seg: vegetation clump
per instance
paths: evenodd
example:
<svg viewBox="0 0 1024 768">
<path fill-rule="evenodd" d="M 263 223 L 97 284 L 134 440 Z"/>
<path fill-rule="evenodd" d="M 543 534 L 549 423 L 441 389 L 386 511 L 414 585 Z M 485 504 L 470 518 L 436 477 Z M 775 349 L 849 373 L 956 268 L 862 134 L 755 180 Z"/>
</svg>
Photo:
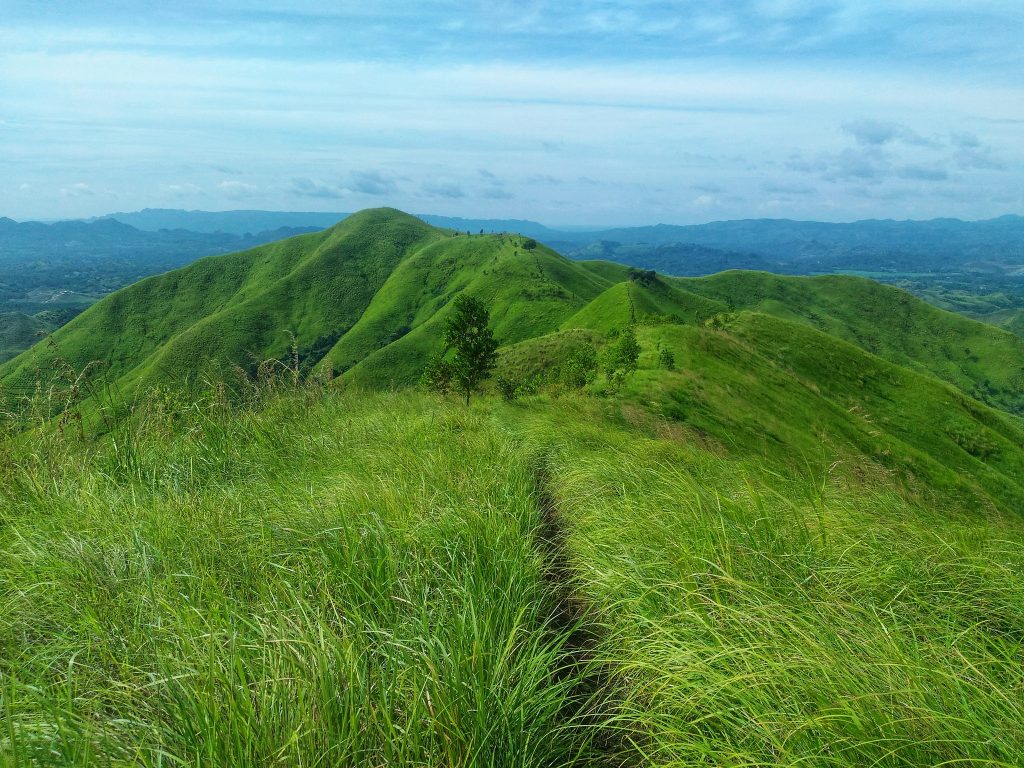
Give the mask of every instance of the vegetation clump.
<svg viewBox="0 0 1024 768">
<path fill-rule="evenodd" d="M 659 364 L 662 369 L 669 371 L 675 370 L 675 357 L 673 352 L 667 347 L 663 347 L 659 349 Z"/>
<path fill-rule="evenodd" d="M 654 270 L 639 269 L 631 268 L 627 274 L 630 280 L 646 287 L 654 287 L 660 284 L 657 274 Z"/>
<path fill-rule="evenodd" d="M 591 344 L 583 344 L 569 355 L 561 364 L 557 370 L 556 378 L 558 382 L 569 388 L 576 389 L 581 389 L 594 381 L 597 375 L 599 364 L 597 349 Z"/>
<path fill-rule="evenodd" d="M 619 387 L 627 376 L 637 370 L 640 348 L 635 332 L 630 325 L 619 331 L 616 341 L 605 352 L 602 362 L 602 367 L 610 384 L 615 388 Z"/>
</svg>

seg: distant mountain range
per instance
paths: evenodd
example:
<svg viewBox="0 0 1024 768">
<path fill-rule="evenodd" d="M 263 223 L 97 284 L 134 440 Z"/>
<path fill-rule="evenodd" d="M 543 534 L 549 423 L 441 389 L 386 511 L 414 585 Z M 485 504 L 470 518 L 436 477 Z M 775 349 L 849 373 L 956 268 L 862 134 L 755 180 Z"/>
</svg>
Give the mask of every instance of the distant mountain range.
<svg viewBox="0 0 1024 768">
<path fill-rule="evenodd" d="M 598 227 L 563 229 L 523 219 L 480 219 L 422 214 L 418 217 L 434 226 L 474 232 L 516 232 L 542 241 L 569 256 L 598 251 L 613 257 L 619 248 L 645 249 L 649 251 L 666 246 L 700 246 L 704 251 L 684 250 L 672 257 L 663 252 L 656 257 L 663 260 L 674 258 L 683 272 L 693 271 L 687 260 L 692 256 L 712 267 L 722 265 L 707 258 L 720 251 L 719 261 L 742 260 L 754 255 L 764 260 L 763 264 L 801 265 L 804 269 L 820 267 L 825 270 L 850 263 L 855 268 L 927 262 L 933 267 L 938 258 L 950 258 L 959 263 L 970 261 L 1024 262 L 1024 216 L 1011 215 L 978 221 L 943 218 L 920 221 L 871 219 L 846 223 L 781 219 L 747 219 L 686 225 L 661 224 L 603 229 Z M 191 211 L 163 208 L 148 208 L 128 213 L 115 213 L 86 221 L 93 223 L 114 220 L 142 231 L 182 230 L 253 237 L 260 233 L 284 229 L 324 229 L 351 215 L 343 212 L 276 211 Z M 68 227 L 80 222 L 58 222 L 52 226 Z M 11 219 L 0 219 L 9 226 Z"/>
<path fill-rule="evenodd" d="M 944 218 L 922 221 L 870 220 L 846 223 L 761 219 L 711 222 L 697 225 L 659 225 L 608 229 L 559 229 L 528 220 L 462 218 L 423 214 L 418 217 L 434 226 L 472 232 L 514 232 L 538 239 L 564 254 L 576 258 L 602 257 L 681 275 L 707 274 L 727 268 L 759 268 L 792 273 L 843 271 L 943 271 L 966 264 L 977 270 L 1003 270 L 1008 266 L 1024 266 L 1024 217 L 1011 215 L 978 222 Z M 94 222 L 112 219 L 142 231 L 185 230 L 198 233 L 247 235 L 282 229 L 324 229 L 349 216 L 343 212 L 286 212 L 247 210 L 214 212 L 167 209 L 147 209 L 135 212 L 111 214 Z"/>
<path fill-rule="evenodd" d="M 284 228 L 297 229 L 323 229 L 331 226 L 351 214 L 324 212 L 289 212 L 256 210 L 212 211 L 153 208 L 132 212 L 118 212 L 86 220 L 88 223 L 112 219 L 142 231 L 155 232 L 162 230 L 186 230 L 200 233 L 245 235 Z"/>
<path fill-rule="evenodd" d="M 140 230 L 154 232 L 167 229 L 178 229 L 204 233 L 228 233 L 241 235 L 285 228 L 303 228 L 322 229 L 330 227 L 352 214 L 344 212 L 291 212 L 252 210 L 239 210 L 214 212 L 195 210 L 147 208 L 139 211 L 114 213 L 86 220 L 92 222 L 112 219 Z M 515 232 L 534 237 L 552 239 L 552 235 L 563 233 L 533 221 L 513 219 L 477 219 L 421 214 L 419 218 L 434 226 L 477 233 L 482 229 L 486 232 Z"/>
</svg>

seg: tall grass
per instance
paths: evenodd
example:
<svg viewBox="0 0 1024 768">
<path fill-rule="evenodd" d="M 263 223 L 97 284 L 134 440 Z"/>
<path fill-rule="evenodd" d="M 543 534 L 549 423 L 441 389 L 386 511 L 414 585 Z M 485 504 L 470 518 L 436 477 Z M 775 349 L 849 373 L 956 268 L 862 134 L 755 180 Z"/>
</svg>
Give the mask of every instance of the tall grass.
<svg viewBox="0 0 1024 768">
<path fill-rule="evenodd" d="M 893 488 L 864 486 L 852 473 L 829 465 L 784 476 L 759 464 L 719 458 L 693 448 L 599 425 L 567 429 L 564 421 L 555 435 L 547 424 L 536 427 L 534 439 L 549 440 L 549 489 L 561 514 L 576 587 L 604 633 L 598 654 L 623 697 L 607 717 L 648 765 L 811 766 L 1024 765 L 1024 526 L 1019 518 L 988 517 L 968 510 L 921 508 L 909 503 Z"/>
<path fill-rule="evenodd" d="M 7 461 L 0 505 L 0 766 L 109 765 L 562 765 L 585 753 L 587 733 L 569 728 L 576 680 L 563 673 L 565 631 L 555 629 L 534 535 L 539 523 L 532 476 L 509 437 L 480 415 L 411 396 L 341 396 L 316 399 L 283 395 L 256 411 L 153 404 L 108 439 L 47 456 L 27 452 Z"/>
<path fill-rule="evenodd" d="M 1024 763 L 1024 524 L 1018 517 L 960 507 L 925 507 L 886 472 L 854 463 L 729 454 L 711 439 L 605 400 L 568 396 L 505 405 L 484 398 L 471 409 L 408 392 L 383 394 L 268 389 L 238 399 L 218 389 L 205 399 L 155 392 L 102 440 L 83 439 L 77 430 L 49 431 L 0 446 L 0 766 L 510 766 L 629 765 L 802 766 L 1019 765 Z"/>
</svg>

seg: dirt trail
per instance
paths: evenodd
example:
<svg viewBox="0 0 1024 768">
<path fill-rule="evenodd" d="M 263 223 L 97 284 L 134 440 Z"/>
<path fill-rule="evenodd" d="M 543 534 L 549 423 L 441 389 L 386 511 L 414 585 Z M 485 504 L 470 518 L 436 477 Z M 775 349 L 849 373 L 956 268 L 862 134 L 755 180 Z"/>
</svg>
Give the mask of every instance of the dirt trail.
<svg viewBox="0 0 1024 768">
<path fill-rule="evenodd" d="M 555 675 L 560 680 L 570 677 L 578 679 L 571 706 L 563 713 L 564 720 L 573 722 L 575 727 L 594 729 L 592 745 L 595 765 L 613 767 L 632 765 L 634 761 L 628 758 L 629 750 L 621 733 L 602 726 L 614 712 L 615 691 L 605 668 L 597 662 L 598 629 L 588 618 L 586 605 L 573 588 L 574 577 L 566 546 L 566 534 L 563 520 L 549 487 L 546 469 L 541 466 L 535 470 L 535 497 L 541 516 L 536 545 L 544 560 L 544 580 L 552 602 L 552 631 L 567 638 L 563 646 L 564 662 Z"/>
</svg>

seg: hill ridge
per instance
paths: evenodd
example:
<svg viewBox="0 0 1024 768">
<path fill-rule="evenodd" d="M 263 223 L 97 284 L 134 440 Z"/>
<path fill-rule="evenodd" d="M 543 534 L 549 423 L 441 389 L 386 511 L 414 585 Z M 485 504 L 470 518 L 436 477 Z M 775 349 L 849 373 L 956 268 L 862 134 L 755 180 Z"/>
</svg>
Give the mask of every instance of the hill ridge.
<svg viewBox="0 0 1024 768">
<path fill-rule="evenodd" d="M 533 376 L 557 377 L 565 358 L 589 347 L 600 353 L 626 325 L 635 327 L 646 353 L 629 397 L 707 433 L 729 439 L 751 451 L 767 436 L 794 452 L 818 429 L 832 430 L 844 450 L 867 456 L 887 445 L 892 465 L 959 488 L 953 468 L 978 476 L 964 487 L 1004 505 L 1023 506 L 1021 489 L 1012 481 L 1020 448 L 1007 444 L 1020 437 L 1020 422 L 1008 413 L 1021 412 L 1024 340 L 935 309 L 904 292 L 855 277 L 787 277 L 764 272 L 729 271 L 702 278 L 673 278 L 606 262 L 573 261 L 517 234 L 470 235 L 439 229 L 394 208 L 361 210 L 327 229 L 227 255 L 204 258 L 187 267 L 147 279 L 103 299 L 41 344 L 0 367 L 0 393 L 25 392 L 60 360 L 107 387 L 124 404 L 151 386 L 196 386 L 235 365 L 253 376 L 262 361 L 280 360 L 300 374 L 374 387 L 417 382 L 429 356 L 440 348 L 444 324 L 454 297 L 467 291 L 481 298 L 491 310 L 491 324 L 502 346 L 501 374 L 516 379 Z M 869 429 L 856 414 L 876 408 L 888 422 Z M 677 370 L 660 370 L 657 350 L 673 350 Z M 905 423 L 889 401 L 920 417 L 921 427 Z M 1007 415 L 988 410 L 972 397 L 1000 406 Z M 799 356 L 800 344 L 814 350 L 817 357 Z M 105 372 L 89 369 L 96 359 L 106 362 Z M 965 451 L 982 463 L 974 465 L 960 454 Z M 857 372 L 884 370 L 871 379 Z"/>
</svg>

